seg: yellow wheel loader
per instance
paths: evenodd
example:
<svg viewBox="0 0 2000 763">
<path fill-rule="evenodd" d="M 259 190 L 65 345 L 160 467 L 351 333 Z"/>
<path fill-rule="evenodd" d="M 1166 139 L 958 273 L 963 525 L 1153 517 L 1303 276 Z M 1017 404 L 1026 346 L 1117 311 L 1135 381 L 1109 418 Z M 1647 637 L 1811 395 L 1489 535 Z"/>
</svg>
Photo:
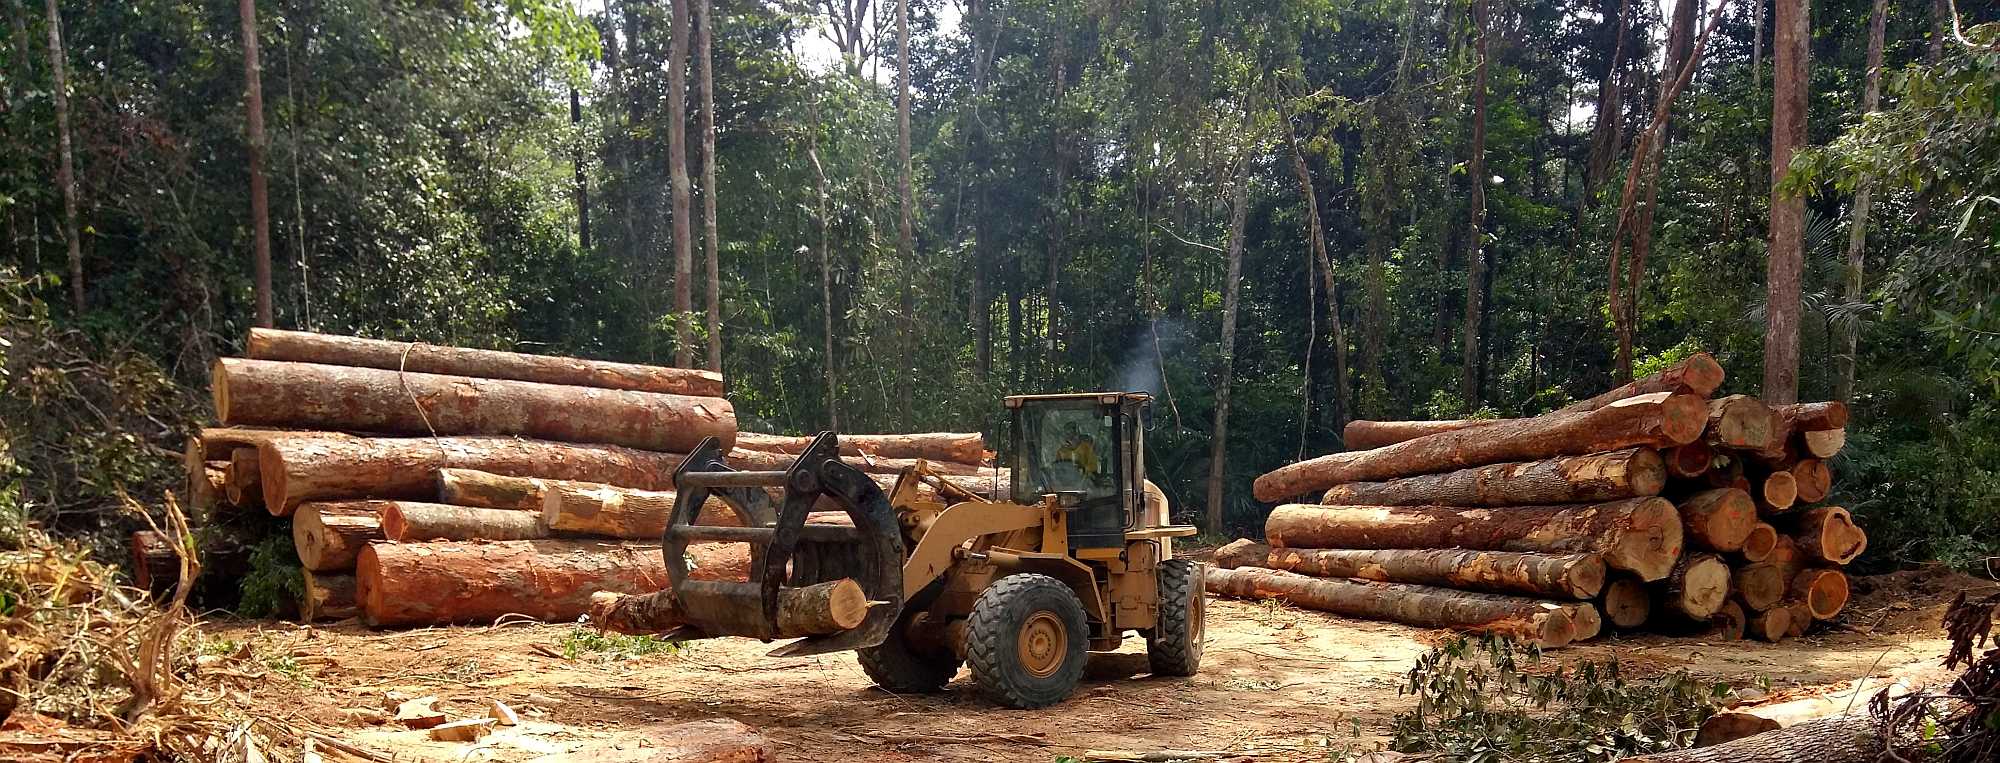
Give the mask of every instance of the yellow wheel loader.
<svg viewBox="0 0 2000 763">
<path fill-rule="evenodd" d="M 858 628 L 783 644 L 772 655 L 802 655 L 856 649 L 863 669 L 882 688 L 898 693 L 940 691 L 965 663 L 980 691 L 1001 706 L 1041 708 L 1069 697 L 1083 674 L 1088 652 L 1115 650 L 1130 632 L 1144 635 L 1153 674 L 1191 676 L 1200 667 L 1205 613 L 1202 566 L 1172 557 L 1172 538 L 1193 535 L 1195 528 L 1168 524 L 1165 498 L 1144 481 L 1144 421 L 1152 399 L 1143 392 L 1010 396 L 1009 483 L 992 487 L 996 500 L 919 462 L 904 471 L 886 495 L 871 477 L 841 459 L 837 434 L 822 432 L 787 471 L 739 471 L 727 466 L 720 443 L 712 437 L 691 453 L 675 476 L 677 502 L 663 538 L 666 565 L 676 598 L 687 605 L 687 624 L 667 635 L 675 640 L 721 636 L 776 637 L 781 591 L 848 577 L 861 586 L 871 606 Z M 685 546 L 697 542 L 748 542 L 753 549 L 749 582 L 690 581 Z M 698 509 L 711 497 L 720 498 L 740 516 L 742 528 L 697 524 Z M 806 521 L 811 512 L 844 511 L 848 522 Z"/>
</svg>

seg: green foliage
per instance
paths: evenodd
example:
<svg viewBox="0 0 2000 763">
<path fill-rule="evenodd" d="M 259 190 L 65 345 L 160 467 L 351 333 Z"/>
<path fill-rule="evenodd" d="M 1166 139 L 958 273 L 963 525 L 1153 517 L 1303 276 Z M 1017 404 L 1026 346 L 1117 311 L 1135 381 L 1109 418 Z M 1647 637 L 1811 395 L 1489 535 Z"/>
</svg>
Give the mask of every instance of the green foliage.
<svg viewBox="0 0 2000 763">
<path fill-rule="evenodd" d="M 655 636 L 602 633 L 594 629 L 578 626 L 570 629 L 558 640 L 557 647 L 565 659 L 575 660 L 587 658 L 597 662 L 619 662 L 657 654 L 670 656 L 679 653 L 683 647 L 680 643 L 665 641 Z"/>
<path fill-rule="evenodd" d="M 1646 679 L 1628 679 L 1619 661 L 1586 661 L 1570 667 L 1543 662 L 1539 650 L 1519 648 L 1506 639 L 1460 639 L 1434 649 L 1416 662 L 1399 692 L 1416 696 L 1418 707 L 1392 721 L 1392 750 L 1426 753 L 1469 763 L 1532 761 L 1539 763 L 1592 763 L 1686 747 L 1702 721 L 1714 713 L 1731 688 L 1700 681 L 1681 670 Z"/>
<path fill-rule="evenodd" d="M 242 596 L 237 611 L 245 617 L 271 617 L 295 611 L 304 594 L 303 571 L 289 534 L 272 534 L 252 547 L 249 560 L 250 570 L 241 583 Z"/>
</svg>

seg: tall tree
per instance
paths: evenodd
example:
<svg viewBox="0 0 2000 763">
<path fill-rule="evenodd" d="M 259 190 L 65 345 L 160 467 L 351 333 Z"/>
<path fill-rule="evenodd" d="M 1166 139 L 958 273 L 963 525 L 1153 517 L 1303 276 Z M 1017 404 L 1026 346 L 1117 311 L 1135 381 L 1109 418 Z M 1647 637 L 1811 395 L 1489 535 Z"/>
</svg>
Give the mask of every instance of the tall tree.
<svg viewBox="0 0 2000 763">
<path fill-rule="evenodd" d="M 1780 189 L 1794 155 L 1806 140 L 1809 44 L 1811 37 L 1808 0 L 1775 0 L 1773 39 L 1773 90 L 1771 179 L 1763 385 L 1760 392 L 1765 402 L 1777 404 L 1795 403 L 1798 397 L 1800 312 L 1805 206 L 1803 196 Z"/>
<path fill-rule="evenodd" d="M 818 152 L 818 136 L 820 124 L 818 107 L 816 103 L 811 107 L 812 121 L 808 128 L 807 156 L 814 172 L 816 193 L 815 197 L 818 234 L 817 254 L 820 273 L 821 299 L 821 321 L 823 330 L 822 363 L 827 429 L 838 431 L 840 427 L 834 333 L 832 289 L 833 277 L 830 250 L 831 223 L 829 205 L 830 196 L 828 180 Z"/>
<path fill-rule="evenodd" d="M 1334 375 L 1334 392 L 1337 411 L 1333 423 L 1336 431 L 1353 415 L 1347 369 L 1348 360 L 1335 272 L 1327 247 L 1324 227 L 1320 213 L 1318 197 L 1307 163 L 1290 124 L 1291 117 L 1282 97 L 1273 97 L 1280 109 L 1284 135 L 1306 214 L 1305 227 L 1313 260 L 1309 261 L 1309 270 L 1315 261 L 1327 296 L 1330 315 L 1330 339 L 1335 352 Z M 1308 358 L 1314 337 L 1308 337 Z M 1309 305 L 1309 316 L 1313 308 Z"/>
<path fill-rule="evenodd" d="M 1241 276 L 1248 203 L 1250 141 L 1245 139 L 1236 160 L 1232 176 L 1229 231 L 1226 253 L 1227 262 L 1225 275 L 1220 354 L 1209 450 L 1210 461 L 1206 495 L 1205 529 L 1214 534 L 1222 531 L 1227 455 L 1227 433 L 1234 368 L 1238 306 L 1241 290 Z M 1255 107 L 1254 102 L 1246 114 L 1245 131 L 1249 129 Z"/>
<path fill-rule="evenodd" d="M 64 228 L 67 251 L 72 308 L 80 315 L 86 308 L 84 272 L 80 243 L 80 215 L 75 176 L 65 53 L 61 29 L 60 11 L 56 0 L 46 0 L 48 51 L 51 64 L 53 95 L 58 137 L 58 182 L 63 196 L 64 208 Z"/>
<path fill-rule="evenodd" d="M 572 126 L 578 130 L 578 146 L 574 163 L 574 199 L 578 217 L 579 248 L 587 253 L 591 248 L 589 213 L 589 197 L 586 172 L 587 153 L 581 136 L 582 116 L 580 94 L 577 87 L 570 86 L 570 117 Z"/>
<path fill-rule="evenodd" d="M 1850 304 L 1860 303 L 1863 298 L 1866 239 L 1872 203 L 1872 186 L 1864 181 L 1854 192 L 1847 245 L 1843 297 Z M 1888 0 L 1873 0 L 1867 42 L 1865 81 L 1861 107 L 1864 117 L 1877 111 L 1880 103 L 1880 85 Z M 1840 349 L 1835 353 L 1836 372 L 1833 394 L 1835 400 L 1846 401 L 1851 400 L 1858 361 L 1860 326 L 1857 318 L 1844 323 L 1840 328 Z"/>
<path fill-rule="evenodd" d="M 1482 403 L 1480 350 L 1481 330 L 1484 318 L 1483 298 L 1486 288 L 1487 264 L 1483 245 L 1487 178 L 1485 159 L 1487 132 L 1487 108 L 1490 61 L 1489 39 L 1490 35 L 1489 0 L 1475 0 L 1473 9 L 1476 28 L 1475 53 L 1476 59 L 1470 153 L 1467 169 L 1469 192 L 1469 217 L 1466 231 L 1467 261 L 1460 392 L 1468 409 L 1478 408 Z"/>
<path fill-rule="evenodd" d="M 709 0 L 695 0 L 694 21 L 697 48 L 698 84 L 701 94 L 700 117 L 702 173 L 703 238 L 705 247 L 707 362 L 709 370 L 722 372 L 722 341 L 720 295 L 719 227 L 717 218 L 718 188 L 717 182 L 716 123 L 712 53 L 713 27 Z"/>
<path fill-rule="evenodd" d="M 897 61 L 898 84 L 897 105 L 898 196 L 899 203 L 898 252 L 901 275 L 900 308 L 905 360 L 915 357 L 918 350 L 915 339 L 916 322 L 914 312 L 913 278 L 916 268 L 914 246 L 914 208 L 910 113 L 912 88 L 909 49 L 909 0 L 900 0 L 897 5 L 898 46 Z M 897 377 L 899 381 L 899 392 L 907 398 L 910 373 L 899 373 Z"/>
<path fill-rule="evenodd" d="M 251 221 L 254 245 L 253 258 L 256 326 L 273 327 L 272 269 L 267 180 L 264 168 L 265 156 L 268 146 L 264 123 L 257 22 L 255 0 L 238 0 L 244 62 L 246 122 Z"/>
<path fill-rule="evenodd" d="M 1622 134 L 1627 65 L 1626 43 L 1630 26 L 1631 0 L 1621 0 L 1613 17 L 1604 22 L 1613 32 L 1612 49 L 1604 74 L 1600 79 L 1595 107 L 1594 123 L 1584 169 L 1585 204 L 1593 204 L 1597 191 L 1609 177 L 1623 142 Z"/>
<path fill-rule="evenodd" d="M 692 255 L 691 192 L 687 164 L 686 125 L 686 75 L 690 29 L 690 0 L 672 0 L 670 46 L 668 65 L 667 126 L 672 207 L 674 324 L 675 328 L 675 365 L 684 368 L 693 366 L 693 344 L 689 323 L 692 317 Z"/>
</svg>

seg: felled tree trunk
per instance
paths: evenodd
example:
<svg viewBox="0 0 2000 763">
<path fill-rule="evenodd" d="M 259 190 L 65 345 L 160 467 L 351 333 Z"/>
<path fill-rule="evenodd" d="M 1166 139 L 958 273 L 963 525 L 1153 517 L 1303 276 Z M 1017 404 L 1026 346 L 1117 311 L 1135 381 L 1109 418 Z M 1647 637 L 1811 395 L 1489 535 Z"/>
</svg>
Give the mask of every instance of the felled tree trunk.
<svg viewBox="0 0 2000 763">
<path fill-rule="evenodd" d="M 253 447 L 240 447 L 232 450 L 230 459 L 224 471 L 224 491 L 230 505 L 249 508 L 261 503 L 261 483 L 259 474 L 258 451 Z"/>
<path fill-rule="evenodd" d="M 1754 563 L 1766 561 L 1771 555 L 1778 542 L 1778 534 L 1774 526 L 1764 522 L 1757 522 L 1752 527 L 1738 553 L 1745 561 Z"/>
<path fill-rule="evenodd" d="M 613 538 L 657 540 L 661 538 L 674 508 L 676 494 L 671 491 L 646 491 L 605 486 L 587 487 L 568 485 L 554 485 L 545 494 L 540 521 L 550 529 L 561 533 Z M 699 525 L 743 526 L 744 520 L 728 505 L 717 499 L 711 499 L 703 505 L 696 520 Z"/>
<path fill-rule="evenodd" d="M 1605 617 L 1614 626 L 1621 629 L 1634 629 L 1646 624 L 1651 616 L 1652 596 L 1645 583 L 1633 576 L 1620 574 L 1612 577 L 1605 587 L 1599 607 Z"/>
<path fill-rule="evenodd" d="M 1737 597 L 1749 610 L 1760 612 L 1769 610 L 1780 605 L 1786 596 L 1789 588 L 1790 580 L 1777 565 L 1766 562 L 1748 564 L 1737 567 L 1731 581 Z"/>
<path fill-rule="evenodd" d="M 1790 607 L 1780 606 L 1761 611 L 1750 611 L 1746 613 L 1746 633 L 1752 638 L 1771 643 L 1777 643 L 1790 636 L 1795 625 L 1794 612 Z"/>
<path fill-rule="evenodd" d="M 1662 392 L 1691 395 L 1706 398 L 1722 385 L 1725 375 L 1723 370 L 1708 353 L 1697 353 L 1656 373 L 1585 400 L 1570 404 L 1556 412 L 1570 412 L 1595 410 L 1624 399 Z"/>
<path fill-rule="evenodd" d="M 663 451 L 686 452 L 707 436 L 718 436 L 726 446 L 734 440 L 735 418 L 731 404 L 722 398 L 679 395 L 303 363 L 223 358 L 214 366 L 211 389 L 218 418 L 227 425 L 265 425 L 391 433 L 520 435 L 565 442 L 602 443 Z"/>
<path fill-rule="evenodd" d="M 1866 715 L 1844 715 L 1801 723 L 1790 728 L 1746 737 L 1725 744 L 1627 758 L 1621 763 L 1875 763 L 1880 750 L 1878 725 Z"/>
<path fill-rule="evenodd" d="M 843 455 L 901 459 L 922 459 L 972 465 L 978 465 L 987 460 L 983 437 L 980 433 L 856 434 L 841 433 L 838 437 Z M 736 446 L 746 450 L 795 455 L 804 452 L 814 438 L 809 436 L 785 436 L 744 432 L 737 435 Z"/>
<path fill-rule="evenodd" d="M 1845 428 L 1825 430 L 1806 431 L 1799 434 L 1803 452 L 1817 458 L 1824 459 L 1831 458 L 1842 450 L 1846 441 Z"/>
<path fill-rule="evenodd" d="M 1740 550 L 1757 521 L 1756 506 L 1748 494 L 1732 488 L 1721 488 L 1701 492 L 1681 501 L 1678 507 L 1690 544 L 1715 551 L 1732 552 Z"/>
<path fill-rule="evenodd" d="M 550 533 L 536 513 L 513 510 L 480 508 L 408 501 L 389 501 L 381 504 L 381 531 L 388 540 L 400 542 L 418 542 L 440 540 L 525 540 L 547 537 Z"/>
<path fill-rule="evenodd" d="M 303 573 L 303 592 L 299 601 L 300 621 L 306 623 L 328 620 L 339 620 L 359 616 L 360 611 L 356 598 L 356 578 L 352 575 L 337 574 L 333 575 L 318 574 L 306 569 Z"/>
<path fill-rule="evenodd" d="M 1706 621 L 1720 609 L 1730 593 L 1730 568 L 1720 557 L 1711 553 L 1690 553 L 1680 560 L 1667 578 L 1661 597 L 1669 608 L 1693 621 Z"/>
<path fill-rule="evenodd" d="M 1845 403 L 1835 402 L 1801 403 L 1773 407 L 1773 423 L 1769 439 L 1764 447 L 1756 452 L 1757 457 L 1767 462 L 1783 463 L 1795 455 L 1795 433 L 1845 429 L 1849 411 Z"/>
<path fill-rule="evenodd" d="M 778 607 L 778 637 L 787 638 L 835 633 L 859 626 L 868 611 L 867 599 L 860 586 L 852 580 L 845 578 L 797 588 L 780 588 Z M 632 595 L 605 591 L 591 595 L 589 605 L 590 621 L 599 629 L 616 633 L 642 635 L 663 633 L 688 623 L 690 603 L 678 600 L 673 590 L 662 590 L 650 594 Z M 756 612 L 755 601 L 744 601 L 739 609 Z"/>
<path fill-rule="evenodd" d="M 190 447 L 196 458 L 187 470 L 186 499 L 188 507 L 199 515 L 205 516 L 223 503 L 227 495 L 227 475 L 228 461 L 200 461 L 199 444 L 191 442 Z"/>
<path fill-rule="evenodd" d="M 1322 502 L 1329 505 L 1411 505 L 1494 506 L 1600 502 L 1657 494 L 1665 484 L 1665 466 L 1657 452 L 1650 449 L 1633 448 L 1618 451 L 1529 462 L 1496 464 L 1437 474 L 1416 476 L 1381 482 L 1362 482 L 1337 485 L 1327 490 Z"/>
<path fill-rule="evenodd" d="M 1574 636 L 1575 628 L 1561 604 L 1525 598 L 1465 592 L 1425 586 L 1310 577 L 1287 572 L 1250 568 L 1209 571 L 1206 584 L 1209 592 L 1242 598 L 1282 600 L 1297 606 L 1348 616 L 1397 622 L 1422 627 L 1444 628 L 1507 635 L 1547 647 L 1565 646 Z"/>
<path fill-rule="evenodd" d="M 1718 638 L 1728 641 L 1743 640 L 1747 628 L 1748 616 L 1743 606 L 1735 600 L 1725 601 L 1721 608 L 1710 618 L 1711 632 Z"/>
<path fill-rule="evenodd" d="M 356 337 L 257 328 L 251 330 L 244 353 L 247 358 L 373 368 L 410 372 L 511 380 L 694 396 L 719 397 L 723 395 L 723 379 L 717 372 L 688 368 L 673 368 L 436 345 L 376 340 Z"/>
<path fill-rule="evenodd" d="M 1796 499 L 1801 502 L 1815 503 L 1825 499 L 1830 492 L 1832 476 L 1830 470 L 1820 458 L 1804 458 L 1790 468 L 1796 487 Z"/>
<path fill-rule="evenodd" d="M 271 440 L 260 447 L 260 472 L 266 508 L 273 514 L 287 515 L 303 501 L 363 497 L 435 501 L 438 491 L 435 474 L 442 467 L 467 468 L 508 475 L 533 476 L 648 487 L 670 487 L 671 476 L 683 460 L 680 455 L 601 445 L 566 444 L 504 437 L 372 438 L 325 433 Z"/>
<path fill-rule="evenodd" d="M 129 540 L 135 586 L 156 596 L 161 596 L 173 590 L 180 577 L 179 557 L 168 537 L 152 530 L 143 530 L 132 533 Z"/>
<path fill-rule="evenodd" d="M 1357 420 L 1349 422 L 1343 429 L 1343 446 L 1348 451 L 1366 450 L 1394 444 L 1442 432 L 1454 431 L 1492 424 L 1502 420 L 1496 419 L 1463 419 L 1459 420 L 1416 421 L 1383 421 Z"/>
<path fill-rule="evenodd" d="M 1796 537 L 1797 549 L 1810 561 L 1844 565 L 1850 563 L 1867 549 L 1866 533 L 1854 523 L 1849 512 L 1841 507 L 1826 506 L 1811 509 L 1801 514 Z"/>
<path fill-rule="evenodd" d="M 1796 480 L 1789 471 L 1772 471 L 1757 483 L 1756 499 L 1760 513 L 1771 515 L 1781 514 L 1788 511 L 1795 505 L 1798 494 Z"/>
<path fill-rule="evenodd" d="M 1266 536 L 1273 546 L 1300 548 L 1444 548 L 1551 553 L 1599 553 L 1610 567 L 1632 571 L 1648 581 L 1664 578 L 1682 552 L 1683 527 L 1674 505 L 1660 498 L 1638 498 L 1601 504 L 1483 509 L 1428 506 L 1407 507 L 1286 505 L 1276 508 L 1266 521 Z"/>
<path fill-rule="evenodd" d="M 540 511 L 546 490 L 551 482 L 559 482 L 536 477 L 503 475 L 471 469 L 444 468 L 438 470 L 438 502 L 458 506 L 526 511 Z"/>
<path fill-rule="evenodd" d="M 1238 539 L 1218 549 L 1213 558 L 1213 566 L 1224 569 L 1232 569 L 1240 567 L 1269 567 L 1271 549 L 1268 545 L 1247 539 Z"/>
<path fill-rule="evenodd" d="M 292 534 L 297 554 L 304 569 L 316 572 L 341 572 L 354 569 L 359 553 L 371 542 L 385 540 L 380 515 L 388 501 L 344 501 L 303 504 L 292 518 Z"/>
<path fill-rule="evenodd" d="M 1272 501 L 1351 482 L 1376 481 L 1504 462 L 1537 460 L 1569 455 L 1584 455 L 1633 447 L 1668 447 L 1692 441 L 1700 435 L 1707 417 L 1703 400 L 1692 396 L 1660 393 L 1621 400 L 1594 411 L 1546 415 L 1434 435 L 1372 450 L 1332 454 L 1282 467 L 1258 477 L 1253 486 L 1257 500 Z"/>
<path fill-rule="evenodd" d="M 1768 443 L 1772 435 L 1772 410 L 1753 396 L 1739 394 L 1708 401 L 1708 420 L 1703 441 L 1714 447 L 1741 448 L 1761 448 Z"/>
<path fill-rule="evenodd" d="M 1559 555 L 1451 549 L 1308 549 L 1280 548 L 1269 551 L 1267 562 L 1261 566 L 1321 577 L 1347 577 L 1387 582 L 1429 585 L 1469 590 L 1566 599 L 1590 599 L 1602 590 L 1606 574 L 1603 559 L 1593 554 Z"/>
<path fill-rule="evenodd" d="M 590 594 L 601 591 L 646 595 L 666 588 L 668 581 L 659 547 L 569 540 L 525 540 L 470 543 L 373 544 L 364 549 L 357 562 L 358 596 L 367 622 L 379 627 L 488 622 L 511 613 L 553 622 L 569 622 L 588 610 Z M 746 580 L 750 553 L 744 544 L 700 544 L 689 549 L 695 561 L 691 575 L 696 579 Z"/>
<path fill-rule="evenodd" d="M 1661 453 L 1668 474 L 1673 477 L 1684 479 L 1693 479 L 1700 478 L 1713 467 L 1716 454 L 1713 448 L 1700 440 L 1668 449 Z"/>
<path fill-rule="evenodd" d="M 1815 620 L 1830 620 L 1843 609 L 1850 596 L 1850 585 L 1845 573 L 1834 569 L 1814 568 L 1801 571 L 1792 577 L 1789 590 L 1791 595 L 1804 603 L 1807 610 Z"/>
<path fill-rule="evenodd" d="M 1885 678 L 1865 678 L 1836 690 L 1792 700 L 1738 706 L 1717 712 L 1702 723 L 1694 742 L 1696 747 L 1704 748 L 1799 725 L 1817 719 L 1850 714 L 1867 717 L 1870 698 L 1885 690 L 1896 693 L 1899 688 L 1904 688 L 1898 680 Z"/>
</svg>

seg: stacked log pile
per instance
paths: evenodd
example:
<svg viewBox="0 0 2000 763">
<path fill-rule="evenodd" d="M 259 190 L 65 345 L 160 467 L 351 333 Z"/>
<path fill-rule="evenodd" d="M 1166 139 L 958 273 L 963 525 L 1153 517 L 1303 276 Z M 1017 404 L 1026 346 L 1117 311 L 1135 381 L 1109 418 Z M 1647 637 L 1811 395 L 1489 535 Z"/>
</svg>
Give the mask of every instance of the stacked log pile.
<svg viewBox="0 0 2000 763">
<path fill-rule="evenodd" d="M 1848 598 L 1843 568 L 1866 548 L 1866 536 L 1841 507 L 1817 505 L 1832 489 L 1827 461 L 1845 443 L 1846 407 L 1838 402 L 1769 406 L 1746 394 L 1715 397 L 1724 373 L 1711 357 L 1700 353 L 1649 377 L 1538 417 L 1517 419 L 1351 422 L 1344 431 L 1349 450 L 1287 465 L 1258 477 L 1253 490 L 1260 501 L 1283 501 L 1310 494 L 1317 502 L 1280 504 L 1266 519 L 1264 543 L 1240 540 L 1219 551 L 1208 589 L 1221 595 L 1277 599 L 1338 614 L 1476 632 L 1503 633 L 1552 647 L 1591 637 L 1604 627 L 1782 640 L 1838 615 Z"/>
<path fill-rule="evenodd" d="M 253 510 L 287 520 L 303 574 L 299 615 L 304 621 L 357 617 L 382 627 L 487 622 L 509 614 L 571 621 L 589 610 L 591 592 L 653 594 L 666 586 L 659 541 L 675 499 L 671 477 L 686 453 L 706 437 L 720 437 L 737 469 L 783 470 L 811 439 L 739 432 L 719 374 L 712 372 L 255 328 L 242 358 L 221 358 L 214 368 L 212 387 L 218 425 L 191 436 L 184 454 L 188 500 L 211 520 Z M 887 490 L 903 468 L 921 458 L 975 490 L 1004 494 L 1005 470 L 993 469 L 979 434 L 843 435 L 844 455 Z M 701 544 L 689 552 L 695 578 L 745 579 L 750 551 L 743 544 Z M 173 554 L 148 533 L 133 537 L 135 568 L 156 588 Z M 721 501 L 710 501 L 699 522 L 728 525 L 739 520 Z"/>
</svg>

